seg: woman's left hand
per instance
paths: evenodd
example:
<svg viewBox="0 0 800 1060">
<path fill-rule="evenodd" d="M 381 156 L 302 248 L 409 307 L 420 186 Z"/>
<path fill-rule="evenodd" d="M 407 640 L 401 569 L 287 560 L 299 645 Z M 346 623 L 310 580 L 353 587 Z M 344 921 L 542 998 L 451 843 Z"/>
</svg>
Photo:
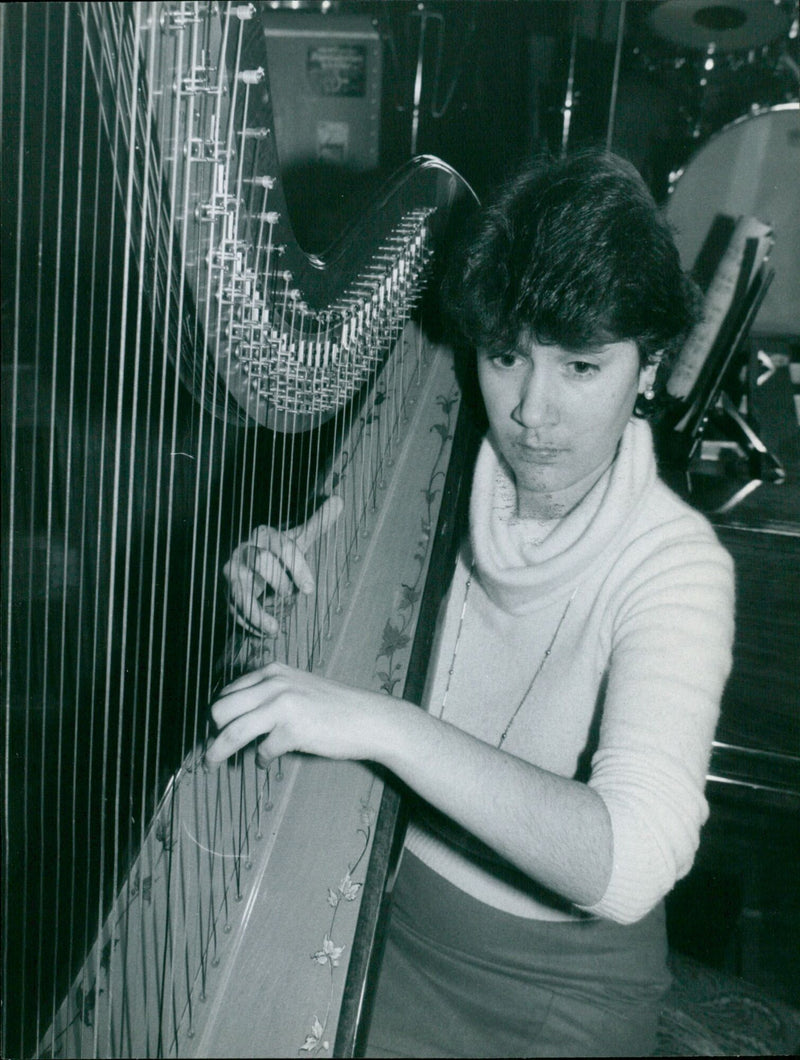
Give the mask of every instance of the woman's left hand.
<svg viewBox="0 0 800 1060">
<path fill-rule="evenodd" d="M 245 675 L 225 688 L 210 710 L 220 733 L 206 751 L 206 762 L 213 768 L 258 737 L 265 736 L 258 747 L 260 759 L 268 761 L 293 750 L 338 759 L 368 759 L 374 756 L 377 745 L 376 734 L 393 701 L 388 696 L 356 689 L 279 663 L 272 663 L 265 667 Z"/>
</svg>

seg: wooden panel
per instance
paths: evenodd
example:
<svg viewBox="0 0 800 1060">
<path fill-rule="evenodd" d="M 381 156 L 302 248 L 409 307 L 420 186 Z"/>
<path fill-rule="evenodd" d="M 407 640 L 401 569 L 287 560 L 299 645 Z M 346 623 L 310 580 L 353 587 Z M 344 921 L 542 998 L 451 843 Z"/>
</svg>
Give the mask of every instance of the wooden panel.
<svg viewBox="0 0 800 1060">
<path fill-rule="evenodd" d="M 796 535 L 718 527 L 719 537 L 733 555 L 736 567 L 737 607 L 737 626 L 734 667 L 724 698 L 718 737 L 721 741 L 788 754 L 800 755 L 800 526 Z"/>
</svg>

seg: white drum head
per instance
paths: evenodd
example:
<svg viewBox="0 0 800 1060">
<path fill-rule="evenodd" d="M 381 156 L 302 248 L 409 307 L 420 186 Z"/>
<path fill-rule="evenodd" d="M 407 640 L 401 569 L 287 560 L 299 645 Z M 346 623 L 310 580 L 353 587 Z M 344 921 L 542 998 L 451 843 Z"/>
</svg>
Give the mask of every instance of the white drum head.
<svg viewBox="0 0 800 1060">
<path fill-rule="evenodd" d="M 691 269 L 716 213 L 725 213 L 733 216 L 752 215 L 774 227 L 775 245 L 770 260 L 775 276 L 753 328 L 758 335 L 800 337 L 800 103 L 788 103 L 745 116 L 716 133 L 691 159 L 674 185 L 666 207 L 666 215 L 673 228 L 684 268 Z"/>
</svg>

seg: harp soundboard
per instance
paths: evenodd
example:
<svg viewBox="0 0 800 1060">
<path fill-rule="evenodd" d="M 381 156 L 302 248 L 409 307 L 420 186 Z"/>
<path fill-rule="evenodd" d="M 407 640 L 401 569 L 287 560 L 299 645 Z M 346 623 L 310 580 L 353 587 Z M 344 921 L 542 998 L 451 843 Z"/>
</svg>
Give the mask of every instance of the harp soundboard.
<svg viewBox="0 0 800 1060">
<path fill-rule="evenodd" d="M 367 766 L 291 755 L 263 770 L 249 749 L 215 775 L 202 768 L 210 700 L 234 674 L 274 658 L 393 695 L 403 694 L 460 401 L 449 357 L 426 338 L 416 309 L 454 208 L 471 197 L 461 178 L 436 158 L 415 159 L 323 256 L 306 255 L 294 240 L 280 180 L 262 28 L 255 5 L 206 3 L 2 4 L 3 543 L 4 827 L 3 1056 L 322 1055 L 334 1050 L 383 790 L 383 779 Z M 264 639 L 242 632 L 230 616 L 219 573 L 232 549 L 260 524 L 287 529 L 305 522 L 332 492 L 343 498 L 343 515 L 312 546 L 316 592 L 277 604 L 279 635 Z"/>
</svg>

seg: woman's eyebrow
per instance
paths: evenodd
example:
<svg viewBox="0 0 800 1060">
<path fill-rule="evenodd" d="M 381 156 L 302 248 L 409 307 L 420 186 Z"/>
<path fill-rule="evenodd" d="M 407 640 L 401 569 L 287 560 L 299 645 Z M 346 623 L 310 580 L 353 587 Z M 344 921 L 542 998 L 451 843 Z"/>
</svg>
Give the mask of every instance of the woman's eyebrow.
<svg viewBox="0 0 800 1060">
<path fill-rule="evenodd" d="M 609 344 L 599 343 L 578 348 L 564 347 L 563 349 L 565 357 L 586 357 L 607 358 L 613 355 L 613 351 L 609 350 Z"/>
</svg>

